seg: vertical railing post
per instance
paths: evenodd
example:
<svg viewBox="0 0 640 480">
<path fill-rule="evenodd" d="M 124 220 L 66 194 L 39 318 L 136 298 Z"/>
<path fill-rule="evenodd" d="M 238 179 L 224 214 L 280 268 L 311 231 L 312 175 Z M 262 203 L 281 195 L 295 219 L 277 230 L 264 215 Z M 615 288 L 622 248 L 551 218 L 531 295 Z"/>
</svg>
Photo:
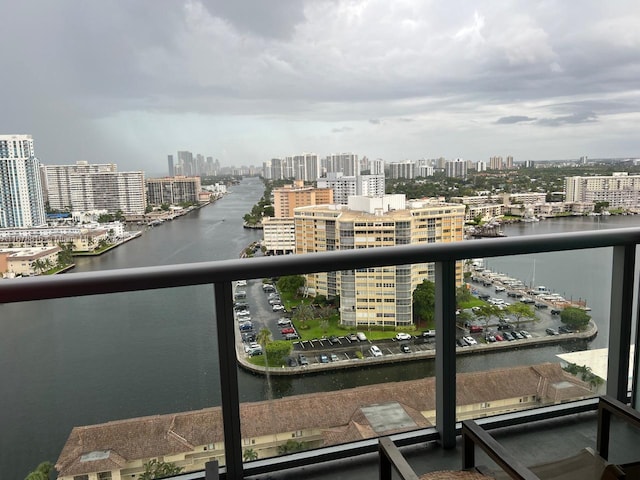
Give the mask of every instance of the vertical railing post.
<svg viewBox="0 0 640 480">
<path fill-rule="evenodd" d="M 456 346 L 455 342 L 456 334 L 455 314 L 456 306 L 456 261 L 451 261 L 435 262 L 435 297 L 436 344 L 436 427 L 440 435 L 440 442 L 444 448 L 453 448 L 456 444 Z"/>
<path fill-rule="evenodd" d="M 609 343 L 606 394 L 626 404 L 627 399 L 629 370 L 629 359 L 631 338 L 635 265 L 636 245 L 621 245 L 613 247 L 613 255 L 609 333 Z"/>
<path fill-rule="evenodd" d="M 240 413 L 239 404 L 240 406 L 236 353 L 235 328 L 233 314 L 233 294 L 231 282 L 219 282 L 214 284 L 214 294 L 219 357 L 223 428 L 224 434 L 226 479 L 243 479 L 243 466 Z"/>
</svg>

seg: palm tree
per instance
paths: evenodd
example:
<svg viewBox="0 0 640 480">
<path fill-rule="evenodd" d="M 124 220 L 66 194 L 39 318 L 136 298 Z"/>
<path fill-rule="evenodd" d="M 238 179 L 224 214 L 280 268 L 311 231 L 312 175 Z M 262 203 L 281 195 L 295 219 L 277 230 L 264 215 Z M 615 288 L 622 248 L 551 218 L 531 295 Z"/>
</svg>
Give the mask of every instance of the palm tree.
<svg viewBox="0 0 640 480">
<path fill-rule="evenodd" d="M 305 304 L 300 304 L 297 308 L 293 316 L 295 320 L 297 320 L 303 323 L 308 320 L 311 320 L 315 318 L 315 309 L 311 305 Z"/>
<path fill-rule="evenodd" d="M 250 448 L 249 448 L 245 450 L 244 449 L 243 456 L 244 461 L 252 461 L 258 459 L 258 454 L 254 449 Z"/>
<path fill-rule="evenodd" d="M 28 474 L 25 480 L 49 480 L 50 476 L 50 472 L 53 470 L 53 466 L 51 462 L 43 462 L 38 465 L 36 469 Z"/>
<path fill-rule="evenodd" d="M 33 263 L 32 265 L 36 271 L 37 273 L 42 274 L 46 269 L 46 264 L 43 260 L 39 259 L 36 259 Z"/>
</svg>

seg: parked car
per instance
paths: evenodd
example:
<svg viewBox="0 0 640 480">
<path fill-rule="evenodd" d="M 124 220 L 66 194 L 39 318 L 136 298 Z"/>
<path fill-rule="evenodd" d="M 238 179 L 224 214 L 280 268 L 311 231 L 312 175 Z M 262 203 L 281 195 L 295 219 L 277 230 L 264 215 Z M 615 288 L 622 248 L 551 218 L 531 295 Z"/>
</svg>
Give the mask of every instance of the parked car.
<svg viewBox="0 0 640 480">
<path fill-rule="evenodd" d="M 547 334 L 553 336 L 553 335 L 557 335 L 559 334 L 558 331 L 555 330 L 551 328 L 547 328 L 545 331 Z"/>
<path fill-rule="evenodd" d="M 277 322 L 278 326 L 280 326 L 282 327 L 291 325 L 291 320 L 283 317 L 284 318 L 280 318 Z"/>
<path fill-rule="evenodd" d="M 383 354 L 381 350 L 375 345 L 372 345 L 370 348 L 371 355 L 374 357 L 379 357 L 383 356 Z"/>
<path fill-rule="evenodd" d="M 281 304 L 282 302 L 280 298 L 281 297 L 274 297 L 268 301 L 270 305 Z"/>
<path fill-rule="evenodd" d="M 241 286 L 245 286 L 247 285 L 247 281 L 245 280 L 239 280 L 237 281 L 236 282 L 236 286 L 240 287 Z"/>
<path fill-rule="evenodd" d="M 263 284 L 262 287 L 263 291 L 266 292 L 275 292 L 276 290 L 274 286 L 270 284 Z"/>
<path fill-rule="evenodd" d="M 532 338 L 532 336 L 529 332 L 525 330 L 521 330 L 520 333 L 524 338 Z"/>
<path fill-rule="evenodd" d="M 544 309 L 548 308 L 548 305 L 541 303 L 535 303 L 535 308 L 540 309 Z"/>
<path fill-rule="evenodd" d="M 504 341 L 504 340 L 503 336 L 497 333 L 493 335 L 495 336 L 494 337 L 496 341 L 496 342 L 500 342 Z"/>
<path fill-rule="evenodd" d="M 573 330 L 570 328 L 564 325 L 562 325 L 558 328 L 558 332 L 567 334 L 569 333 L 573 333 Z"/>
<path fill-rule="evenodd" d="M 483 331 L 483 327 L 482 326 L 474 325 L 470 325 L 469 328 L 469 332 L 472 333 L 480 333 Z"/>
<path fill-rule="evenodd" d="M 468 346 L 467 342 L 463 339 L 465 338 L 459 338 L 455 340 L 457 341 L 456 342 L 457 346 L 461 347 L 465 347 Z"/>
<path fill-rule="evenodd" d="M 296 359 L 292 357 L 289 357 L 287 360 L 287 365 L 290 367 L 297 367 L 298 365 L 298 363 Z"/>
<path fill-rule="evenodd" d="M 300 354 L 298 358 L 298 361 L 301 366 L 305 366 L 309 365 L 309 363 L 305 355 L 301 354 Z"/>
<path fill-rule="evenodd" d="M 339 361 L 339 357 L 334 353 L 332 353 L 331 352 L 330 357 L 331 362 L 335 362 Z"/>
<path fill-rule="evenodd" d="M 356 336 L 359 341 L 366 341 L 367 339 L 366 335 L 362 332 L 358 332 L 357 331 Z"/>
<path fill-rule="evenodd" d="M 530 298 L 524 297 L 525 298 L 521 298 L 520 301 L 521 303 L 530 304 L 535 304 L 535 300 L 534 300 Z"/>
<path fill-rule="evenodd" d="M 477 342 L 473 337 L 469 336 L 465 336 L 467 337 L 463 337 L 467 344 L 470 345 L 477 345 Z"/>
<path fill-rule="evenodd" d="M 253 325 L 251 322 L 247 322 L 239 325 L 239 329 L 240 331 L 244 331 L 253 330 Z"/>
<path fill-rule="evenodd" d="M 321 354 L 319 358 L 321 364 L 322 363 L 329 363 L 329 359 L 327 355 L 325 354 Z"/>
<path fill-rule="evenodd" d="M 395 337 L 398 340 L 409 340 L 413 337 L 410 334 L 401 332 L 399 333 L 397 333 Z"/>
<path fill-rule="evenodd" d="M 524 339 L 524 338 L 518 331 L 515 331 L 511 332 L 511 334 L 514 338 L 515 339 Z"/>
<path fill-rule="evenodd" d="M 254 342 L 256 339 L 256 334 L 253 332 L 246 332 L 242 333 L 242 338 L 244 342 Z"/>
<path fill-rule="evenodd" d="M 297 333 L 287 333 L 289 334 L 285 334 L 284 338 L 286 339 L 284 340 L 295 340 L 300 338 Z"/>
<path fill-rule="evenodd" d="M 333 335 L 329 337 L 328 340 L 331 344 L 336 344 L 340 343 L 339 338 L 337 336 Z"/>
<path fill-rule="evenodd" d="M 496 342 L 496 339 L 494 335 L 490 333 L 487 333 L 485 336 L 485 340 L 490 343 L 492 343 Z"/>
<path fill-rule="evenodd" d="M 357 335 L 354 333 L 352 333 L 348 335 L 348 339 L 353 342 L 357 341 L 358 339 Z"/>
<path fill-rule="evenodd" d="M 292 327 L 286 327 L 281 330 L 281 332 L 283 335 L 295 333 L 295 329 Z"/>
<path fill-rule="evenodd" d="M 436 331 L 434 330 L 425 330 L 427 331 L 423 331 L 422 334 L 423 337 L 432 338 L 436 336 Z"/>
<path fill-rule="evenodd" d="M 272 311 L 276 312 L 279 311 L 285 311 L 285 307 L 283 305 L 279 304 L 276 304 L 272 306 Z"/>
<path fill-rule="evenodd" d="M 411 350 L 408 344 L 404 343 L 400 345 L 400 348 L 401 352 L 406 353 L 411 353 Z"/>
<path fill-rule="evenodd" d="M 559 315 L 561 312 L 561 310 L 559 309 L 551 309 L 550 312 L 551 315 Z"/>
<path fill-rule="evenodd" d="M 236 312 L 236 316 L 239 317 L 248 316 L 250 315 L 250 311 L 247 309 L 243 310 L 241 310 Z"/>
<path fill-rule="evenodd" d="M 503 334 L 503 338 L 508 341 L 512 341 L 516 339 L 511 335 L 512 334 L 508 331 L 504 331 Z"/>
</svg>

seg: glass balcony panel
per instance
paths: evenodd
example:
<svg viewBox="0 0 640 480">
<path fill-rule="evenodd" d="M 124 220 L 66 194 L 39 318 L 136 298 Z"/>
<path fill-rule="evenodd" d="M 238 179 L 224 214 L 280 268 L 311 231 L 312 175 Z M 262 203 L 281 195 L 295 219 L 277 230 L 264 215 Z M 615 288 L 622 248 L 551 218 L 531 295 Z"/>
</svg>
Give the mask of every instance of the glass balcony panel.
<svg viewBox="0 0 640 480">
<path fill-rule="evenodd" d="M 1 308 L 3 333 L 0 337 L 0 375 L 6 395 L 0 396 L 3 431 L 12 433 L 1 437 L 0 464 L 9 470 L 26 465 L 36 466 L 45 459 L 55 463 L 58 458 L 79 465 L 111 459 L 117 462 L 127 458 L 159 458 L 189 470 L 203 469 L 205 461 L 213 457 L 223 459 L 224 437 L 221 427 L 220 404 L 220 382 L 216 328 L 213 312 L 212 286 L 204 286 L 4 304 Z M 141 473 L 142 463 L 125 461 L 123 469 L 132 475 Z M 39 448 L 27 448 L 37 435 Z M 73 404 L 63 403 L 71 396 L 72 390 Z M 178 445 L 193 445 L 192 451 Z M 196 415 L 183 415 L 191 411 L 198 411 Z M 211 425 L 218 428 L 198 428 Z"/>
<path fill-rule="evenodd" d="M 611 287 L 612 248 L 597 249 L 480 259 L 466 262 L 466 284 L 471 295 L 458 311 L 457 388 L 459 394 L 458 419 L 477 418 L 605 394 Z M 562 321 L 563 309 L 573 308 L 592 319 L 580 329 Z M 527 311 L 536 316 L 531 319 Z"/>
</svg>

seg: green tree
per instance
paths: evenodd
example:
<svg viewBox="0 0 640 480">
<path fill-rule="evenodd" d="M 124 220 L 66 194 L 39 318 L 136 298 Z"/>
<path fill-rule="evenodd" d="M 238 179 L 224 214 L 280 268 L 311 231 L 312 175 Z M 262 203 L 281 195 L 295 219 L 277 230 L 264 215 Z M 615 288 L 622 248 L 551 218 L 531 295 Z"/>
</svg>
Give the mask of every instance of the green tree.
<svg viewBox="0 0 640 480">
<path fill-rule="evenodd" d="M 591 318 L 585 311 L 579 308 L 575 307 L 567 307 L 561 311 L 560 316 L 561 322 L 567 324 L 572 328 L 577 330 L 581 330 L 585 328 L 588 324 Z"/>
<path fill-rule="evenodd" d="M 293 319 L 299 321 L 303 323 L 309 320 L 313 320 L 316 314 L 315 310 L 311 305 L 307 304 L 300 304 L 295 310 L 293 315 Z"/>
<path fill-rule="evenodd" d="M 284 340 L 277 340 L 269 342 L 266 346 L 266 352 L 272 364 L 276 365 L 280 365 L 284 364 L 287 358 L 291 353 L 293 348 L 291 342 Z"/>
<path fill-rule="evenodd" d="M 38 465 L 35 470 L 29 473 L 25 478 L 25 480 L 49 480 L 50 474 L 53 470 L 53 463 L 46 461 L 48 462 L 43 462 Z"/>
<path fill-rule="evenodd" d="M 141 480 L 154 480 L 176 475 L 180 473 L 183 469 L 170 462 L 159 461 L 154 459 L 148 462 L 143 465 L 144 471 L 138 478 Z"/>
<path fill-rule="evenodd" d="M 243 458 L 245 462 L 256 460 L 258 459 L 258 454 L 254 449 L 250 448 L 244 450 L 243 454 Z"/>
<path fill-rule="evenodd" d="M 36 259 L 33 263 L 32 265 L 34 269 L 35 269 L 37 273 L 42 274 L 47 268 L 45 261 L 44 261 L 40 259 Z"/>
<path fill-rule="evenodd" d="M 168 211 L 170 209 L 170 205 L 166 203 L 162 203 L 164 204 L 161 204 L 160 209 L 164 211 Z"/>
<path fill-rule="evenodd" d="M 473 299 L 473 297 L 470 291 L 466 286 L 467 285 L 462 285 L 456 289 L 456 304 L 458 305 L 469 302 Z"/>
<path fill-rule="evenodd" d="M 594 212 L 597 213 L 601 213 L 602 211 L 607 209 L 608 206 L 609 208 L 609 202 L 603 201 L 597 201 L 599 202 L 594 202 Z"/>
<path fill-rule="evenodd" d="M 499 320 L 504 318 L 505 314 L 497 305 L 486 304 L 479 307 L 479 308 L 475 313 L 476 317 L 482 321 L 483 321 L 485 328 L 489 327 L 490 320 L 494 317 Z"/>
<path fill-rule="evenodd" d="M 305 278 L 300 275 L 293 275 L 289 276 L 280 277 L 277 283 L 277 286 L 280 291 L 284 293 L 289 293 L 296 296 L 299 289 L 305 286 L 306 282 Z"/>
<path fill-rule="evenodd" d="M 57 245 L 62 249 L 58 253 L 58 262 L 61 266 L 65 266 L 69 265 L 73 263 L 73 257 L 72 253 L 73 249 L 73 243 L 68 243 L 66 244 L 61 244 Z"/>
<path fill-rule="evenodd" d="M 109 223 L 114 221 L 115 219 L 116 218 L 112 215 L 108 214 L 100 214 L 97 221 L 100 223 Z"/>
<path fill-rule="evenodd" d="M 429 322 L 433 322 L 435 317 L 435 283 L 425 279 L 422 283 L 417 286 L 413 293 L 413 304 L 414 316 L 422 320 Z"/>
<path fill-rule="evenodd" d="M 531 306 L 520 302 L 517 302 L 513 304 L 508 306 L 506 310 L 508 314 L 512 316 L 517 328 L 519 328 L 521 321 L 530 321 L 537 320 L 537 316 Z"/>
<path fill-rule="evenodd" d="M 256 340 L 262 347 L 264 357 L 265 361 L 266 370 L 267 390 L 267 399 L 271 401 L 272 395 L 272 391 L 270 378 L 269 365 L 269 358 L 268 354 L 267 347 L 272 340 L 271 335 L 271 331 L 265 327 L 260 330 L 257 335 Z"/>
</svg>

